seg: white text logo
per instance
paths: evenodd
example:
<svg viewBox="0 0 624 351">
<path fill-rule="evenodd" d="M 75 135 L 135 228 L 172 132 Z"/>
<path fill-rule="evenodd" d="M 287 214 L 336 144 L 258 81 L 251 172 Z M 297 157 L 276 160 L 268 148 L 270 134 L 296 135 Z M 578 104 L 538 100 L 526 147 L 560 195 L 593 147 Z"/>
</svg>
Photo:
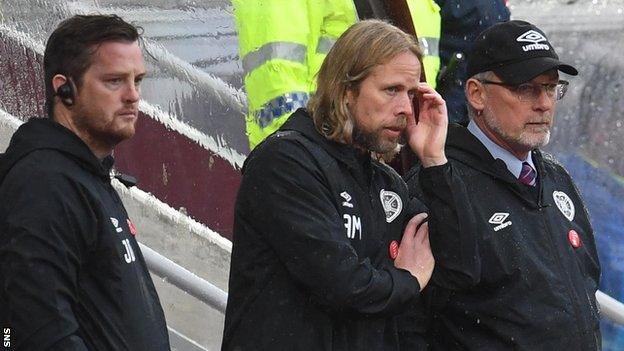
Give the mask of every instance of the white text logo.
<svg viewBox="0 0 624 351">
<path fill-rule="evenodd" d="M 342 204 L 342 206 L 353 208 L 353 204 L 351 203 L 350 202 L 352 198 L 346 191 L 345 191 L 340 194 L 340 196 L 345 200 Z"/>
<path fill-rule="evenodd" d="M 548 50 L 550 49 L 549 45 L 540 43 L 544 41 L 547 41 L 546 37 L 545 37 L 540 33 L 534 30 L 529 30 L 518 37 L 515 41 L 522 42 L 528 42 L 533 44 L 525 45 L 522 48 L 524 52 L 535 50 Z"/>
<path fill-rule="evenodd" d="M 344 225 L 346 229 L 346 233 L 347 237 L 351 239 L 355 239 L 356 233 L 361 241 L 362 228 L 360 217 L 354 215 L 344 214 L 343 219 L 345 220 Z"/>
<path fill-rule="evenodd" d="M 136 258 L 134 252 L 130 243 L 129 239 L 125 239 L 121 241 L 123 245 L 124 245 L 126 253 L 124 254 L 124 258 L 127 263 L 135 262 Z"/>
<path fill-rule="evenodd" d="M 494 227 L 494 231 L 498 231 L 507 227 L 511 225 L 513 223 L 510 221 L 505 222 L 505 221 L 509 215 L 509 213 L 504 213 L 500 212 L 502 213 L 494 213 L 488 222 L 492 224 L 494 224 L 498 226 Z"/>
<path fill-rule="evenodd" d="M 11 329 L 9 328 L 3 328 L 3 345 L 6 349 L 7 348 L 11 347 Z"/>
<path fill-rule="evenodd" d="M 117 233 L 120 233 L 124 230 L 120 227 L 119 226 L 119 222 L 116 218 L 110 217 L 110 219 L 112 223 L 115 228 Z"/>
</svg>

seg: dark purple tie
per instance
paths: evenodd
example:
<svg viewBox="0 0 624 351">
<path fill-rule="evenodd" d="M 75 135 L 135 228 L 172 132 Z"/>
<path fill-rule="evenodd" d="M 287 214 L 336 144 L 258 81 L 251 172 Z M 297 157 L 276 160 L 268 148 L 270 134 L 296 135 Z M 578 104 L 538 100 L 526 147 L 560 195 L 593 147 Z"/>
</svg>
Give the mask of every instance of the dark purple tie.
<svg viewBox="0 0 624 351">
<path fill-rule="evenodd" d="M 536 182 L 536 172 L 528 162 L 523 162 L 522 167 L 522 169 L 519 178 L 520 182 L 526 185 L 531 186 L 535 186 Z"/>
</svg>

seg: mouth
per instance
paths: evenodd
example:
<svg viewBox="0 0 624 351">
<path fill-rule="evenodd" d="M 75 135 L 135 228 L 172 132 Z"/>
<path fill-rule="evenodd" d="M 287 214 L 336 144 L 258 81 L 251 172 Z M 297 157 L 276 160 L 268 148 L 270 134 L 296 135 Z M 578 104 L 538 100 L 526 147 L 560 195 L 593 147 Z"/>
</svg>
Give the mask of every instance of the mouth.
<svg viewBox="0 0 624 351">
<path fill-rule="evenodd" d="M 401 136 L 399 135 L 403 132 L 404 128 L 400 127 L 385 127 L 384 130 L 389 134 L 396 137 Z"/>
<path fill-rule="evenodd" d="M 125 110 L 118 112 L 117 115 L 124 118 L 137 118 L 138 116 L 138 111 L 136 110 Z"/>
<path fill-rule="evenodd" d="M 531 127 L 538 127 L 545 128 L 543 127 L 550 128 L 551 124 L 551 122 L 549 121 L 538 121 L 536 122 L 530 122 L 526 123 L 526 126 Z"/>
<path fill-rule="evenodd" d="M 527 123 L 524 128 L 527 133 L 534 134 L 538 135 L 537 134 L 541 135 L 545 134 L 550 133 L 551 129 L 551 127 L 550 123 Z"/>
</svg>

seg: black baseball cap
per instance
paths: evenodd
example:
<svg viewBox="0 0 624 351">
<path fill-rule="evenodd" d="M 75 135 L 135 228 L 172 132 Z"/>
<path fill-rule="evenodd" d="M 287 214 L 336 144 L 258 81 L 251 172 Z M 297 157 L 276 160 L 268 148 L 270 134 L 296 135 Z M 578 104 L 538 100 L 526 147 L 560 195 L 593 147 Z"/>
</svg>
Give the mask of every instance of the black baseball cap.
<svg viewBox="0 0 624 351">
<path fill-rule="evenodd" d="M 535 26 L 527 22 L 519 20 L 513 20 L 499 23 L 485 30 L 475 39 L 472 49 L 467 58 L 467 73 L 469 78 L 480 72 L 493 71 L 504 82 L 510 84 L 519 84 L 529 81 L 543 73 L 555 68 L 560 71 L 574 76 L 578 74 L 577 69 L 568 64 L 561 62 L 553 47 L 549 42 L 545 34 Z"/>
</svg>

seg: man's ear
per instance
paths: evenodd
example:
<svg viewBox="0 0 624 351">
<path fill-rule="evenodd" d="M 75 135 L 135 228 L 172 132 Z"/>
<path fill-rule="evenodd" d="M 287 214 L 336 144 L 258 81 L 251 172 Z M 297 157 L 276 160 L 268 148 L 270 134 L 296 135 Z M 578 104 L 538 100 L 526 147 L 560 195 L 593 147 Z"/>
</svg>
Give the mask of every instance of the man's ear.
<svg viewBox="0 0 624 351">
<path fill-rule="evenodd" d="M 56 74 L 52 79 L 52 85 L 55 92 L 54 95 L 59 97 L 60 101 L 67 107 L 71 107 L 74 103 L 75 97 L 75 93 L 76 89 L 71 78 L 65 76 L 61 74 Z"/>
<path fill-rule="evenodd" d="M 53 90 L 57 95 L 59 87 L 69 82 L 66 76 L 61 74 L 56 74 L 52 79 L 52 84 Z"/>
<path fill-rule="evenodd" d="M 475 79 L 471 78 L 467 80 L 465 87 L 465 93 L 467 102 L 477 111 L 483 111 L 485 107 L 486 96 L 485 87 L 482 83 Z"/>
<path fill-rule="evenodd" d="M 344 99 L 347 106 L 351 105 L 351 106 L 355 105 L 355 101 L 358 95 L 356 90 L 351 88 L 347 88 L 345 92 Z"/>
</svg>

